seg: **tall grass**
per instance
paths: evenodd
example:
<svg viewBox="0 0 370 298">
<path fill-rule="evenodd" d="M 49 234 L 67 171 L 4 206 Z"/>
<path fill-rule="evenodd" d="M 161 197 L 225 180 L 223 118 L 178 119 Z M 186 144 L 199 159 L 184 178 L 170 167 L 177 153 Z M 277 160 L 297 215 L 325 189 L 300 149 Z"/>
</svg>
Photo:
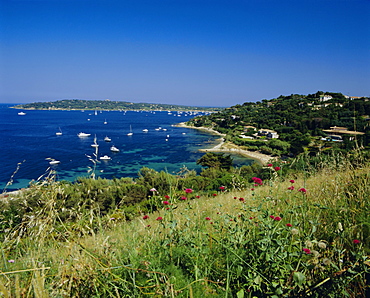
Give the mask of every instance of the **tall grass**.
<svg viewBox="0 0 370 298">
<path fill-rule="evenodd" d="M 0 292 L 5 297 L 236 297 L 366 297 L 366 283 L 369 277 L 370 209 L 369 205 L 370 187 L 370 165 L 364 165 L 355 169 L 344 159 L 339 159 L 337 169 L 323 160 L 319 170 L 312 170 L 305 166 L 304 171 L 292 177 L 281 177 L 282 171 L 288 171 L 288 165 L 277 171 L 271 168 L 272 176 L 261 185 L 252 183 L 240 191 L 239 181 L 234 188 L 219 189 L 207 194 L 188 189 L 179 193 L 171 181 L 164 181 L 171 187 L 152 191 L 149 200 L 156 206 L 151 213 L 140 205 L 133 205 L 139 215 L 130 221 L 123 221 L 119 209 L 102 214 L 98 201 L 100 192 L 93 187 L 95 182 L 91 182 L 90 189 L 83 189 L 91 195 L 84 205 L 77 205 L 68 209 L 68 216 L 59 208 L 61 200 L 68 200 L 68 186 L 54 182 L 47 185 L 35 186 L 32 191 L 22 194 L 19 200 L 38 200 L 42 203 L 36 213 L 23 219 L 21 224 L 4 232 L 4 240 L 0 245 L 1 253 Z"/>
</svg>

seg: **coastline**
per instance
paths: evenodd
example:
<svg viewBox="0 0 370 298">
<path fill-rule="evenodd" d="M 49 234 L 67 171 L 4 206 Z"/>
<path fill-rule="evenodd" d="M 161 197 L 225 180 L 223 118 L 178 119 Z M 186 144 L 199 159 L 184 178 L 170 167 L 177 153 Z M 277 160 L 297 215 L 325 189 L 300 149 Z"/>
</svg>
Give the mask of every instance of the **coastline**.
<svg viewBox="0 0 370 298">
<path fill-rule="evenodd" d="M 258 152 L 242 149 L 238 146 L 229 142 L 225 142 L 223 138 L 219 138 L 220 142 L 211 148 L 205 149 L 199 149 L 199 151 L 204 152 L 217 152 L 232 153 L 236 153 L 252 159 L 258 162 L 263 165 L 265 165 L 274 158 L 268 155 Z M 226 136 L 226 135 L 206 127 L 199 127 L 189 126 L 185 124 L 185 122 L 179 123 L 174 126 L 195 129 L 205 131 L 215 135 Z"/>
</svg>

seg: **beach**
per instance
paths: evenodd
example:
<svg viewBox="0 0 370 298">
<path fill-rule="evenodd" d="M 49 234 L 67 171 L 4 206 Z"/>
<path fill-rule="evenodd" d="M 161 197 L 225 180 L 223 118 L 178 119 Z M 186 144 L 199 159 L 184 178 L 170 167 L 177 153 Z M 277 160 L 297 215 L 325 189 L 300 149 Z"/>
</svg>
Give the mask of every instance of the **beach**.
<svg viewBox="0 0 370 298">
<path fill-rule="evenodd" d="M 218 144 L 211 148 L 205 149 L 199 149 L 199 151 L 204 152 L 217 152 L 232 153 L 236 153 L 255 160 L 263 165 L 265 165 L 275 158 L 259 152 L 246 150 L 241 148 L 238 146 L 229 142 L 224 142 L 224 138 L 220 138 Z M 196 129 L 209 132 L 209 133 L 218 135 L 225 136 L 225 134 L 220 133 L 210 128 L 204 127 L 187 126 L 185 122 L 181 122 L 175 126 Z"/>
</svg>

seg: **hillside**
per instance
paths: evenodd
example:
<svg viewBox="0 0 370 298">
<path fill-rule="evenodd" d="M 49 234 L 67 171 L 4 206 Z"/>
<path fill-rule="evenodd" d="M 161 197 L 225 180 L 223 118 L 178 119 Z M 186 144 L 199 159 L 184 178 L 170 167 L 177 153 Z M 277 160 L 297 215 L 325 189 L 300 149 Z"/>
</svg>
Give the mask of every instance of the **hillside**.
<svg viewBox="0 0 370 298">
<path fill-rule="evenodd" d="M 138 103 L 121 101 L 99 100 L 87 100 L 73 99 L 71 100 L 61 100 L 50 102 L 38 102 L 18 105 L 13 107 L 19 109 L 51 110 L 120 110 L 150 110 L 161 111 L 159 110 L 168 111 L 206 111 L 211 112 L 223 110 L 221 108 L 211 107 L 199 107 L 180 105 L 165 104 L 145 103 Z"/>
<path fill-rule="evenodd" d="M 332 151 L 349 151 L 356 147 L 370 149 L 370 102 L 368 97 L 352 98 L 339 93 L 324 92 L 320 91 L 314 94 L 302 95 L 294 94 L 254 103 L 249 102 L 231 107 L 217 113 L 192 119 L 186 124 L 198 127 L 208 127 L 226 135 L 225 139 L 237 145 L 242 146 L 251 151 L 257 151 L 274 156 L 288 155 L 294 156 L 305 151 L 313 155 L 319 152 Z"/>
<path fill-rule="evenodd" d="M 369 165 L 359 163 L 357 168 L 343 156 L 333 156 L 332 160 L 320 161 L 321 169 L 310 168 L 309 164 L 301 164 L 304 171 L 282 175 L 287 165 L 278 168 L 268 167 L 270 178 L 253 177 L 243 186 L 236 179 L 230 187 L 215 183 L 209 193 L 183 185 L 178 189 L 176 181 L 161 173 L 148 173 L 142 181 L 146 183 L 146 187 L 126 181 L 127 185 L 135 186 L 130 195 L 121 193 L 125 187 L 117 187 L 120 181 L 109 181 L 89 180 L 71 192 L 71 186 L 47 181 L 13 197 L 7 197 L 8 204 L 2 200 L 1 243 L 2 260 L 0 279 L 0 293 L 5 297 L 22 297 L 20 293 L 27 293 L 27 297 L 258 297 L 282 298 L 287 297 L 369 297 L 370 249 L 370 221 L 369 217 L 370 173 Z M 149 192 L 146 204 L 131 206 L 131 212 L 136 215 L 129 221 L 125 221 L 125 204 L 141 193 Z M 15 216 L 19 206 L 24 206 L 26 214 Z M 81 201 L 75 200 L 78 195 L 87 196 Z M 195 178 L 190 176 L 188 182 Z"/>
</svg>

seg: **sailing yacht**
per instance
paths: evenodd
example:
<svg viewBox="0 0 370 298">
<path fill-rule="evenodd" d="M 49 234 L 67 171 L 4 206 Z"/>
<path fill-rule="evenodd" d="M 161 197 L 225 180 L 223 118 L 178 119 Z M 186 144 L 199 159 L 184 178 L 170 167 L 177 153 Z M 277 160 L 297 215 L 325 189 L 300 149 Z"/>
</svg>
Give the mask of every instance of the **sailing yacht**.
<svg viewBox="0 0 370 298">
<path fill-rule="evenodd" d="M 132 136 L 133 134 L 131 124 L 130 127 L 130 132 L 126 135 L 128 136 Z"/>
<path fill-rule="evenodd" d="M 96 134 L 94 138 L 94 142 L 95 143 L 91 144 L 91 148 L 92 147 L 96 148 L 100 146 L 98 145 L 96 136 Z"/>
<path fill-rule="evenodd" d="M 62 134 L 62 132 L 59 126 L 59 132 L 56 132 L 57 137 L 58 136 L 61 136 Z"/>
</svg>

